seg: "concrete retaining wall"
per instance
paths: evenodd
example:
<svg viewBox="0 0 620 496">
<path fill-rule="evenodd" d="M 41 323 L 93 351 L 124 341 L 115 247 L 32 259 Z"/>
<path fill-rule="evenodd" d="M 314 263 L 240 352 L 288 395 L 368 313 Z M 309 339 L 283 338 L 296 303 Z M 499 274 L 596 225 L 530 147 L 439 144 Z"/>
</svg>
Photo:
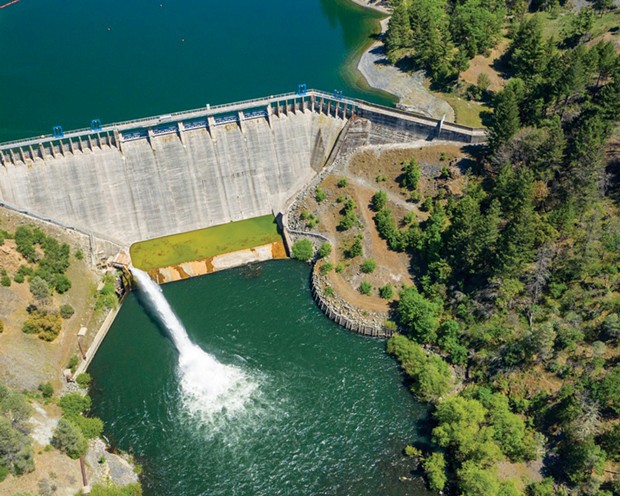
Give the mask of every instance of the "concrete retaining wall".
<svg viewBox="0 0 620 496">
<path fill-rule="evenodd" d="M 383 326 L 376 326 L 350 318 L 345 316 L 337 310 L 330 300 L 323 294 L 318 281 L 318 277 L 315 270 L 313 270 L 311 281 L 311 288 L 312 294 L 318 306 L 325 314 L 329 319 L 351 331 L 360 334 L 372 337 L 387 338 L 392 336 L 395 332 Z"/>
</svg>

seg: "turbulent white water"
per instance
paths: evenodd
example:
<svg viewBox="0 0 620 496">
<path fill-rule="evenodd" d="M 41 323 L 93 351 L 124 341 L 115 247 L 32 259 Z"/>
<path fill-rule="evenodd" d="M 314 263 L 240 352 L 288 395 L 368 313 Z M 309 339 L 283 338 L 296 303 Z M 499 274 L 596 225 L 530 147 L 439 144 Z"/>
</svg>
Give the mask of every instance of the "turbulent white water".
<svg viewBox="0 0 620 496">
<path fill-rule="evenodd" d="M 179 354 L 178 361 L 178 371 L 181 394 L 183 404 L 189 413 L 209 422 L 213 422 L 219 416 L 234 416 L 243 411 L 247 402 L 257 389 L 257 384 L 239 367 L 223 364 L 191 341 L 183 325 L 170 306 L 161 289 L 145 272 L 135 268 L 130 268 L 152 309 L 168 332 Z"/>
</svg>

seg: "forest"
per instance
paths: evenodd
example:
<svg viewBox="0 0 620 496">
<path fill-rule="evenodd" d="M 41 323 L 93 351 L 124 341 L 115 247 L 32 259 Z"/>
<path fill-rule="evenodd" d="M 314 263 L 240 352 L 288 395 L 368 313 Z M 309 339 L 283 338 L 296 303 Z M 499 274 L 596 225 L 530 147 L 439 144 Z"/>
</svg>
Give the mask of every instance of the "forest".
<svg viewBox="0 0 620 496">
<path fill-rule="evenodd" d="M 595 18 L 614 6 L 611 1 L 599 0 L 571 16 L 570 28 L 559 39 L 545 36 L 545 17 L 530 11 L 560 8 L 554 1 L 529 5 L 523 1 L 471 0 L 404 0 L 396 2 L 385 42 L 392 63 L 407 58 L 439 85 L 453 85 L 472 57 L 488 50 L 504 35 L 510 39 L 501 61 L 507 81 L 502 90 L 488 95 L 492 108 L 488 145 L 471 151 L 477 158 L 467 170 L 467 187 L 461 196 L 446 190 L 423 202 L 430 215 L 425 221 L 402 222 L 377 198 L 375 222 L 389 249 L 410 253 L 417 284 L 403 289 L 393 311 L 401 332 L 389 340 L 388 350 L 400 363 L 415 396 L 433 405 L 433 427 L 428 446 L 408 446 L 405 452 L 419 462 L 430 489 L 467 496 L 570 495 L 609 496 L 620 493 L 620 250 L 618 131 L 617 115 L 620 110 L 620 60 L 613 41 L 595 40 L 587 34 Z M 543 480 L 526 485 L 500 468 L 541 459 Z M 403 164 L 402 185 L 415 197 L 419 165 L 415 161 Z"/>
</svg>

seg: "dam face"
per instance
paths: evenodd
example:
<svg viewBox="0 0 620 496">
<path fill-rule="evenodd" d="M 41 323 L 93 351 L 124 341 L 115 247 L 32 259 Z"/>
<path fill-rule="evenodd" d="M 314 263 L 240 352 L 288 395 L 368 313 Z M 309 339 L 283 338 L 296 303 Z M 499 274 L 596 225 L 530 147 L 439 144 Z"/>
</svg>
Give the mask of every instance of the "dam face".
<svg viewBox="0 0 620 496">
<path fill-rule="evenodd" d="M 45 216 L 65 226 L 83 230 L 121 245 L 277 212 L 323 167 L 348 119 L 356 114 L 366 123 L 356 141 L 359 145 L 408 141 L 414 139 L 438 137 L 470 143 L 485 141 L 484 132 L 358 101 L 310 90 L 301 94 L 291 94 L 104 126 L 93 120 L 93 128 L 64 134 L 60 128 L 55 128 L 55 135 L 0 145 L 0 202 L 36 216 Z"/>
<path fill-rule="evenodd" d="M 216 127 L 212 135 L 204 128 L 183 132 L 183 143 L 177 133 L 122 143 L 122 152 L 118 147 L 105 145 L 23 163 L 8 164 L 0 168 L 0 196 L 5 202 L 36 213 L 43 213 L 65 224 L 79 227 L 125 244 L 170 234 L 267 214 L 278 208 L 321 168 L 345 123 L 342 119 L 311 112 L 272 116 L 271 125 L 265 118 L 243 122 L 243 131 L 236 122 Z"/>
</svg>

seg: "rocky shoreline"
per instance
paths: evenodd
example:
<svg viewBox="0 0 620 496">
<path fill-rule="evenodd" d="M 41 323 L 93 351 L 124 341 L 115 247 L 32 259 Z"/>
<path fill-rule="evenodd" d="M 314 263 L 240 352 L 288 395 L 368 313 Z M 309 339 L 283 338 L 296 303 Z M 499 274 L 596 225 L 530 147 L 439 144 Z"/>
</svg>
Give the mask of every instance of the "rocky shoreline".
<svg viewBox="0 0 620 496">
<path fill-rule="evenodd" d="M 397 107 L 405 110 L 422 114 L 432 118 L 441 119 L 445 114 L 445 119 L 450 122 L 455 122 L 455 113 L 453 108 L 445 101 L 435 96 L 424 86 L 425 78 L 424 70 L 411 73 L 405 72 L 390 63 L 387 59 L 383 39 L 388 27 L 389 17 L 381 21 L 382 32 L 380 38 L 364 51 L 358 63 L 357 68 L 370 87 L 389 93 L 397 97 L 399 101 Z M 376 9 L 375 2 L 360 0 L 353 0 L 357 4 L 370 8 Z M 388 13 L 387 9 L 383 12 Z"/>
</svg>

